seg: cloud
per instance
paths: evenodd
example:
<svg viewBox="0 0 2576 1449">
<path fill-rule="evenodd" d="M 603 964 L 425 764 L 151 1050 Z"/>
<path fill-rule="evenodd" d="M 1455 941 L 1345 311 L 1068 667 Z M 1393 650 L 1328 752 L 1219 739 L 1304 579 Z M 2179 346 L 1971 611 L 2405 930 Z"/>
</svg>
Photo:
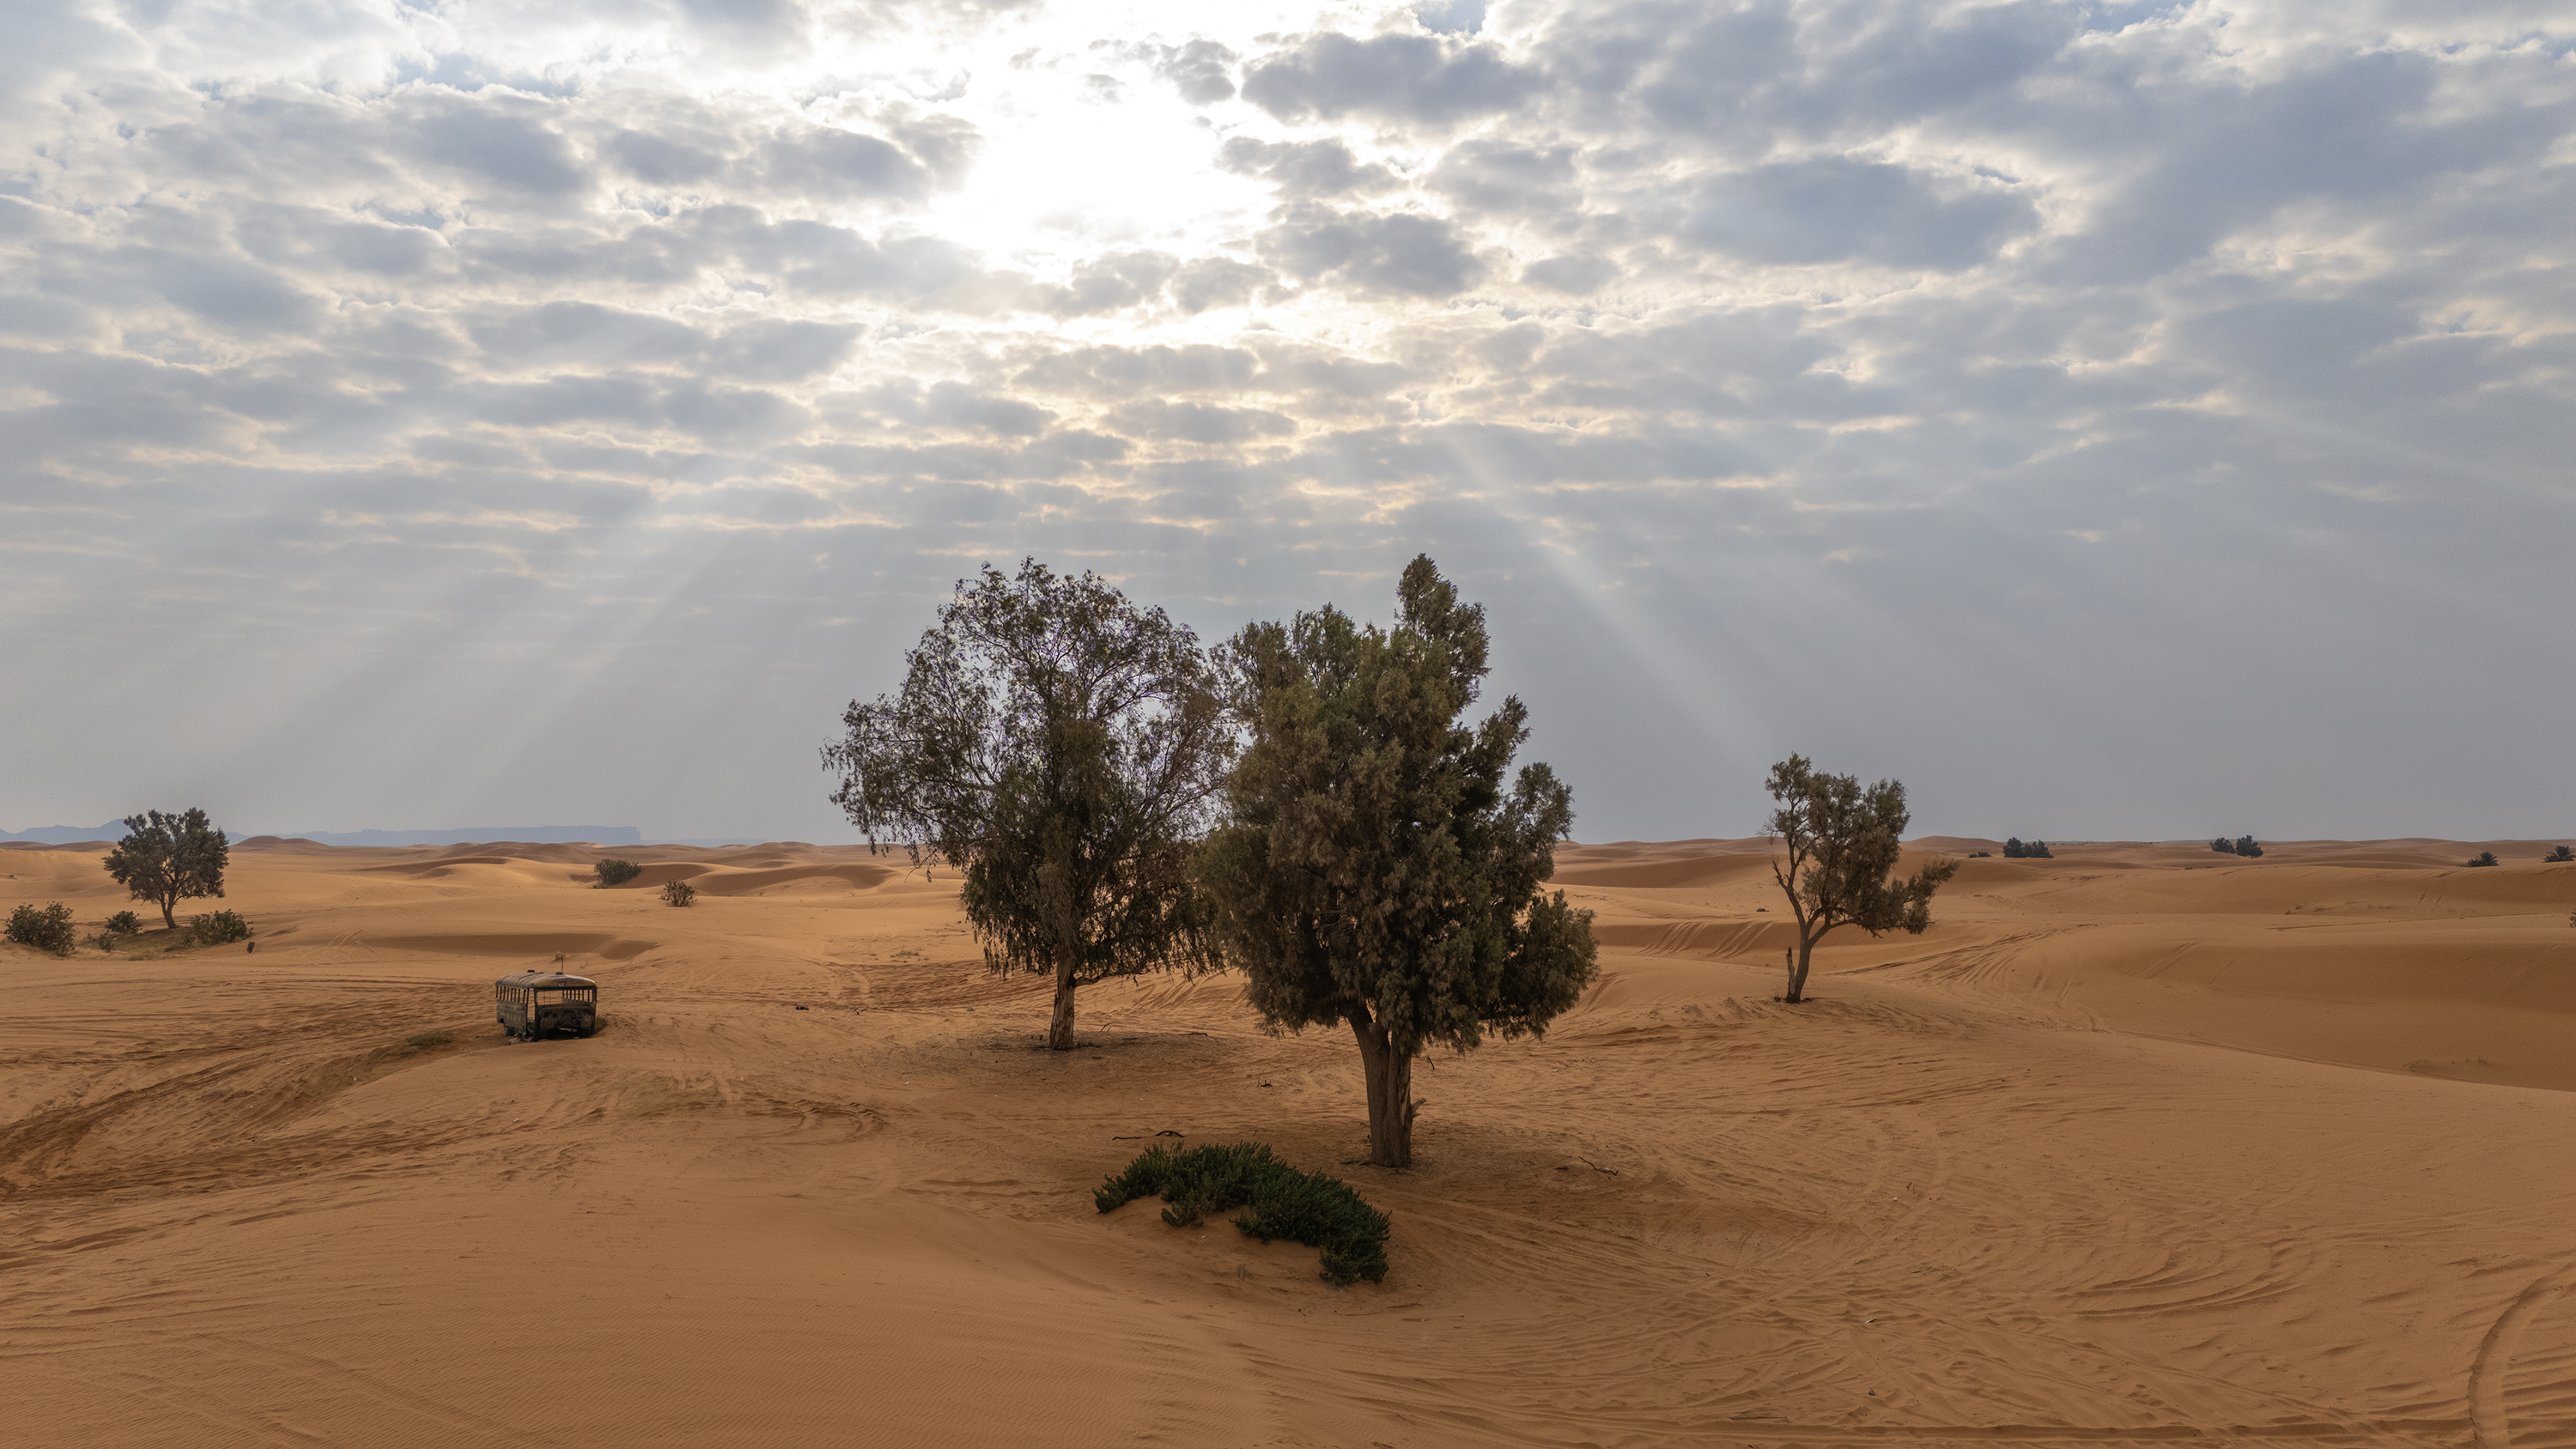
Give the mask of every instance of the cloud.
<svg viewBox="0 0 2576 1449">
<path fill-rule="evenodd" d="M 1790 749 L 1917 782 L 1926 825 L 2066 834 L 2179 833 L 2206 808 L 2409 834 L 2528 809 L 2494 778 L 2553 779 L 2545 731 L 2460 761 L 2458 699 L 2505 719 L 2568 714 L 2546 609 L 2576 539 L 2562 478 L 2576 327 L 2562 281 L 2576 224 L 2576 31 L 2529 6 L 1670 3 L 1429 5 L 1281 36 L 1234 12 L 1144 9 L 1113 38 L 1083 7 L 574 0 L 551 8 L 168 5 L 131 27 L 50 0 L 28 7 L 0 93 L 0 538 L 21 602 L 0 709 L 37 816 L 104 819 L 82 780 L 274 802 L 285 823 L 359 826 L 471 813 L 475 790 L 601 819 L 599 801 L 773 801 L 777 835 L 821 835 L 807 738 L 886 672 L 961 571 L 1027 553 L 1097 567 L 1212 634 L 1331 599 L 1381 617 L 1392 569 L 1427 549 L 1495 612 L 1499 662 L 1602 835 L 1707 834 L 1754 815 L 1761 766 Z M 679 782 L 613 725 L 649 713 L 723 763 Z M 170 745 L 121 728 L 176 693 L 233 725 Z M 2246 722 L 2221 761 L 2204 747 L 2211 698 Z M 2395 656 L 2423 674 L 2402 699 L 2367 683 Z M 531 721 L 487 748 L 454 719 Z M 83 679 L 81 709 L 31 681 Z"/>
<path fill-rule="evenodd" d="M 1261 369 L 1260 359 L 1249 350 L 1205 344 L 1155 344 L 1141 347 L 1091 346 L 1045 352 L 1029 360 L 1012 379 L 1014 385 L 1053 393 L 1100 398 L 1122 397 L 1145 391 L 1172 393 L 1236 391 L 1250 386 Z"/>
<path fill-rule="evenodd" d="M 1789 264 L 1860 260 L 1895 266 L 1954 270 L 1984 261 L 2000 244 L 2037 227 L 2037 211 L 2030 202 L 2001 189 L 1971 185 L 1940 186 L 1908 168 L 1831 157 L 1823 160 L 1770 165 L 1708 178 L 1696 188 L 1680 231 L 1684 238 L 1755 262 Z"/>
<path fill-rule="evenodd" d="M 832 128 L 823 128 L 771 139 L 759 152 L 765 180 L 771 189 L 820 200 L 847 199 L 917 199 L 927 195 L 932 185 L 932 173 L 904 150 L 882 137 Z"/>
<path fill-rule="evenodd" d="M 584 187 L 589 178 L 563 137 L 546 124 L 544 114 L 532 106 L 517 114 L 485 102 L 425 92 L 396 133 L 408 138 L 417 156 L 430 163 L 532 198 L 558 198 Z"/>
<path fill-rule="evenodd" d="M 1445 124 L 1507 110 L 1536 93 L 1543 81 L 1536 70 L 1509 60 L 1495 47 L 1479 43 L 1457 44 L 1422 36 L 1392 34 L 1363 40 L 1327 31 L 1260 57 L 1246 70 L 1242 96 L 1284 122 L 1358 116 Z"/>
<path fill-rule="evenodd" d="M 1220 165 L 1237 174 L 1259 176 L 1277 185 L 1283 195 L 1294 198 L 1325 198 L 1385 191 L 1401 185 L 1400 179 L 1380 163 L 1361 164 L 1347 144 L 1337 138 L 1291 143 L 1272 143 L 1245 136 L 1230 137 L 1219 150 Z"/>
<path fill-rule="evenodd" d="M 1185 314 L 1193 315 L 1211 308 L 1246 303 L 1275 280 L 1268 268 L 1223 257 L 1205 257 L 1181 265 L 1166 285 L 1175 306 Z"/>
<path fill-rule="evenodd" d="M 1257 238 L 1262 258 L 1283 273 L 1304 282 L 1332 285 L 1364 296 L 1452 297 L 1475 284 L 1485 270 L 1456 229 L 1444 219 L 1412 213 L 1376 214 L 1300 205 L 1285 209 L 1278 223 Z"/>
<path fill-rule="evenodd" d="M 944 381 L 929 388 L 920 413 L 923 421 L 933 426 L 957 427 L 1006 436 L 1029 437 L 1043 432 L 1054 419 L 1054 413 L 1019 400 L 988 395 L 960 383 Z"/>
<path fill-rule="evenodd" d="M 1575 296 L 1587 295 L 1597 290 L 1617 275 L 1618 267 L 1605 259 L 1574 254 L 1565 254 L 1541 259 L 1530 264 L 1523 272 L 1523 281 L 1547 290 Z"/>
<path fill-rule="evenodd" d="M 1110 413 L 1107 420 L 1120 434 L 1204 444 L 1238 444 L 1293 433 L 1296 425 L 1292 419 L 1270 410 L 1221 407 L 1156 399 L 1131 403 Z"/>
<path fill-rule="evenodd" d="M 601 144 L 601 154 L 626 173 L 649 184 L 664 186 L 687 186 L 705 182 L 719 176 L 731 158 L 718 150 L 637 130 L 622 129 Z"/>
<path fill-rule="evenodd" d="M 1174 277 L 1180 266 L 1178 259 L 1162 252 L 1134 251 L 1107 254 L 1077 266 L 1063 285 L 1042 289 L 1039 307 L 1057 316 L 1073 316 L 1112 312 L 1140 305 L 1159 296 L 1165 283 Z"/>
<path fill-rule="evenodd" d="M 1237 93 L 1231 72 L 1241 58 L 1229 47 L 1211 40 L 1195 39 L 1180 46 L 1162 49 L 1154 62 L 1154 75 L 1170 84 L 1183 100 L 1195 106 L 1213 105 L 1230 99 Z"/>
</svg>

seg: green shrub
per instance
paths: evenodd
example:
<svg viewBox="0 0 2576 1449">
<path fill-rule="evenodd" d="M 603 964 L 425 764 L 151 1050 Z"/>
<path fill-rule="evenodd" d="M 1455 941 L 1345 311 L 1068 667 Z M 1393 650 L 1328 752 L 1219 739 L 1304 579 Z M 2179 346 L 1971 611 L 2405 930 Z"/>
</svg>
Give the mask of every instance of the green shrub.
<svg viewBox="0 0 2576 1449">
<path fill-rule="evenodd" d="M 108 917 L 104 923 L 104 931 L 117 935 L 139 934 L 142 929 L 142 924 L 136 913 L 130 910 L 121 910 Z"/>
<path fill-rule="evenodd" d="M 2562 844 L 2557 846 L 2542 858 L 2545 863 L 2563 863 L 2576 861 L 2576 850 L 2572 850 L 2570 846 Z"/>
<path fill-rule="evenodd" d="M 597 862 L 594 868 L 598 879 L 598 888 L 606 888 L 620 885 L 634 878 L 641 873 L 642 867 L 633 862 L 618 858 L 609 858 Z"/>
<path fill-rule="evenodd" d="M 2211 850 L 2216 853 L 2235 854 L 2235 844 L 2225 837 L 2218 837 L 2213 839 L 2210 843 Z"/>
<path fill-rule="evenodd" d="M 2263 847 L 2249 835 L 2237 839 L 2234 845 L 2234 853 L 2243 858 L 2260 858 L 2264 853 Z"/>
<path fill-rule="evenodd" d="M 2467 861 L 2466 866 L 2471 868 L 2496 866 L 2500 863 L 2492 851 L 2486 851 Z"/>
<path fill-rule="evenodd" d="M 671 906 L 684 907 L 692 905 L 697 894 L 694 888 L 683 881 L 674 880 L 666 883 L 661 893 L 662 899 Z"/>
<path fill-rule="evenodd" d="M 1201 1225 L 1206 1214 L 1240 1206 L 1250 1209 L 1232 1220 L 1239 1230 L 1266 1243 L 1281 1237 L 1321 1249 L 1321 1276 L 1341 1286 L 1360 1279 L 1382 1282 L 1387 1271 L 1385 1244 L 1391 1221 L 1337 1179 L 1301 1171 L 1276 1159 L 1268 1145 L 1250 1142 L 1172 1150 L 1156 1145 L 1138 1156 L 1123 1173 L 1107 1179 L 1094 1195 L 1097 1209 L 1104 1214 L 1136 1198 L 1158 1195 L 1171 1205 L 1162 1212 L 1163 1222 L 1180 1227 Z"/>
<path fill-rule="evenodd" d="M 60 956 L 70 955 L 75 944 L 71 909 L 58 902 L 41 909 L 31 904 L 20 905 L 11 913 L 5 929 L 6 939 Z"/>
<path fill-rule="evenodd" d="M 205 945 L 221 944 L 249 939 L 253 933 L 250 924 L 238 914 L 227 909 L 206 915 L 191 916 L 186 935 L 190 943 Z"/>
</svg>

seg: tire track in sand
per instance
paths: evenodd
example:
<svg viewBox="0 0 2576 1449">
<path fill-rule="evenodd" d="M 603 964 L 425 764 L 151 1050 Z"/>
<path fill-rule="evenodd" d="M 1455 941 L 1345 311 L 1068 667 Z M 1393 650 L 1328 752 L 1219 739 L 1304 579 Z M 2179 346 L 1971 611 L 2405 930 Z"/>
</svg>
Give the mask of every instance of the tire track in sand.
<svg viewBox="0 0 2576 1449">
<path fill-rule="evenodd" d="M 2532 1282 L 2504 1311 L 2482 1340 L 2472 1366 L 2469 1389 L 2469 1412 L 2474 1444 L 2480 1449 L 2510 1449 L 2512 1439 L 2505 1393 L 2506 1378 L 2524 1328 L 2561 1294 L 2576 1286 L 2576 1265 L 2567 1265 Z"/>
</svg>

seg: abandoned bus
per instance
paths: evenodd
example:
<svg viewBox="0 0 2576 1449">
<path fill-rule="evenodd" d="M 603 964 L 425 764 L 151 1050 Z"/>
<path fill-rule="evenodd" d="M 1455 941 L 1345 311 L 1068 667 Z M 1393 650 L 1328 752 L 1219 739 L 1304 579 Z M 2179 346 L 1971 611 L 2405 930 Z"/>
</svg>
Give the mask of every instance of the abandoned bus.
<svg viewBox="0 0 2576 1449">
<path fill-rule="evenodd" d="M 513 1040 L 537 1040 L 559 1034 L 588 1038 L 597 1031 L 597 984 L 589 978 L 556 972 L 530 971 L 499 978 L 496 982 L 496 1018 Z"/>
</svg>

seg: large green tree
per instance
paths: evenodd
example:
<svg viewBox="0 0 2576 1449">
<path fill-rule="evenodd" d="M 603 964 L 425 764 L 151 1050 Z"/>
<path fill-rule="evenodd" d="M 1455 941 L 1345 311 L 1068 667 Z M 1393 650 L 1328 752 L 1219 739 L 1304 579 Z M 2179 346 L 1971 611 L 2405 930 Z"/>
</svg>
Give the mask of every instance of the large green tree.
<svg viewBox="0 0 2576 1449">
<path fill-rule="evenodd" d="M 1786 855 L 1773 857 L 1774 875 L 1792 905 L 1798 937 L 1786 953 L 1788 1003 L 1803 1002 L 1813 950 L 1826 934 L 1845 925 L 1857 925 L 1873 936 L 1892 929 L 1920 935 L 1930 925 L 1930 900 L 1959 867 L 1954 859 L 1927 863 L 1908 879 L 1895 878 L 1901 834 L 1910 818 L 1903 784 L 1885 779 L 1864 790 L 1853 776 L 1822 773 L 1801 755 L 1772 766 L 1767 788 L 1779 805 L 1768 821 L 1769 832 L 1780 839 Z"/>
<path fill-rule="evenodd" d="M 124 819 L 129 832 L 105 858 L 105 870 L 135 898 L 152 902 L 160 908 L 167 928 L 175 929 L 174 907 L 182 899 L 225 896 L 224 878 L 230 848 L 225 833 L 213 827 L 204 809 L 192 808 L 180 814 L 165 814 L 156 810 Z"/>
<path fill-rule="evenodd" d="M 1410 1093 L 1413 1062 L 1430 1045 L 1473 1050 L 1488 1032 L 1536 1035 L 1577 1000 L 1596 972 L 1590 915 L 1541 890 L 1572 819 L 1570 792 L 1543 763 L 1524 766 L 1506 789 L 1504 774 L 1527 734 L 1525 707 L 1515 698 L 1471 727 L 1461 722 L 1487 672 L 1488 638 L 1481 607 L 1463 605 L 1428 557 L 1417 557 L 1402 574 L 1396 627 L 1363 626 L 1332 607 L 1245 629 L 1228 650 L 1248 745 L 1226 784 L 1227 823 L 1210 836 L 1200 868 L 1227 958 L 1248 973 L 1247 996 L 1272 1030 L 1347 1022 L 1359 1043 L 1367 1086 L 1372 1163 L 1409 1166 L 1417 1102 Z"/>
<path fill-rule="evenodd" d="M 1013 578 L 989 566 L 958 590 L 910 655 L 901 691 L 847 707 L 844 738 L 822 753 L 843 781 L 831 797 L 872 842 L 903 845 L 917 865 L 937 859 L 961 871 L 961 903 L 993 969 L 1051 973 L 1056 989 L 1047 1043 L 1060 1051 L 1074 1046 L 1075 992 L 1082 983 L 1164 967 L 1214 966 L 1189 860 L 1207 826 L 1230 742 L 1211 664 L 1192 632 L 1092 575 L 1060 576 L 1028 559 Z"/>
</svg>

